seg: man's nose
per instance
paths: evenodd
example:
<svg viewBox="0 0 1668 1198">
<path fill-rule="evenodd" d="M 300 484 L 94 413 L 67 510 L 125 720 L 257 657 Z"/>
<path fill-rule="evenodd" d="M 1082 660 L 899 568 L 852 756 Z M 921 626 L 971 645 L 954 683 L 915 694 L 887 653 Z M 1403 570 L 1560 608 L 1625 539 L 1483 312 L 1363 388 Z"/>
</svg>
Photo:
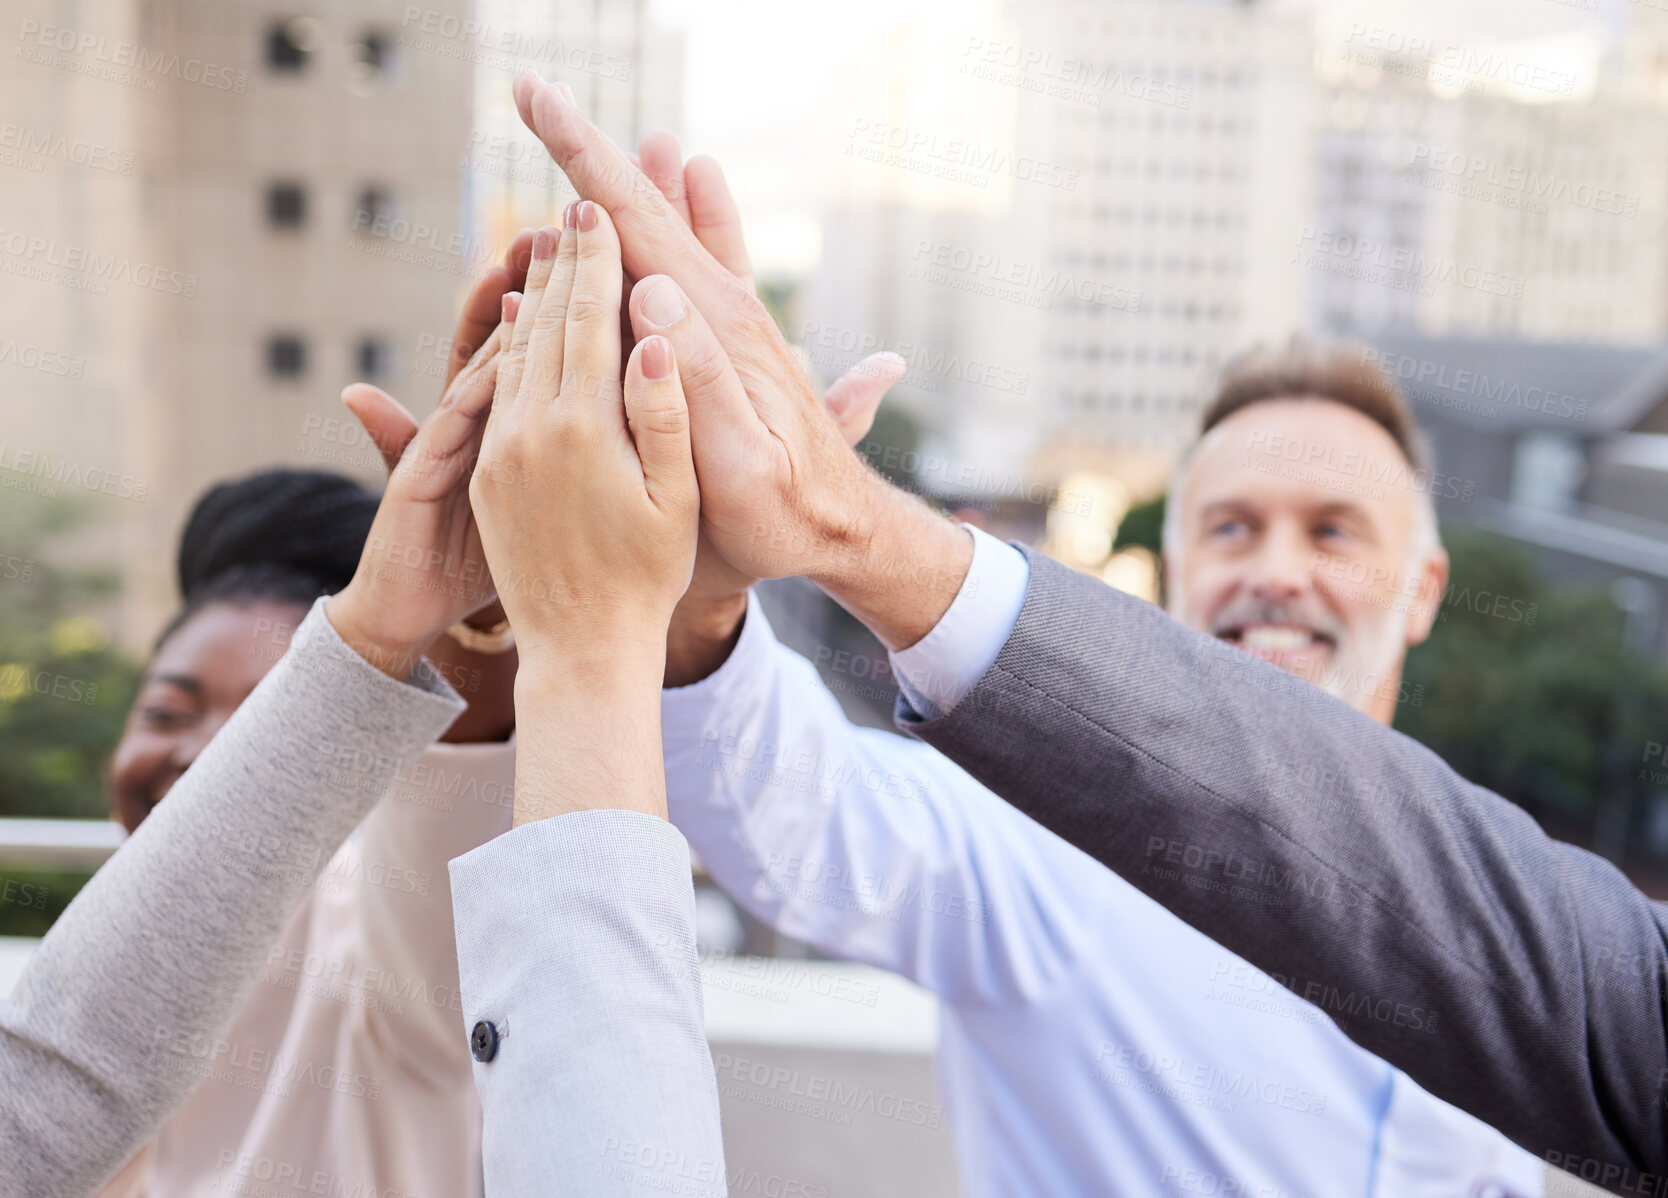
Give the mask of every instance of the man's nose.
<svg viewBox="0 0 1668 1198">
<path fill-rule="evenodd" d="M 1268 530 L 1251 565 L 1252 573 L 1248 581 L 1252 592 L 1259 598 L 1269 600 L 1288 600 L 1309 590 L 1312 584 L 1313 555 L 1307 542 L 1297 529 L 1280 525 Z"/>
</svg>

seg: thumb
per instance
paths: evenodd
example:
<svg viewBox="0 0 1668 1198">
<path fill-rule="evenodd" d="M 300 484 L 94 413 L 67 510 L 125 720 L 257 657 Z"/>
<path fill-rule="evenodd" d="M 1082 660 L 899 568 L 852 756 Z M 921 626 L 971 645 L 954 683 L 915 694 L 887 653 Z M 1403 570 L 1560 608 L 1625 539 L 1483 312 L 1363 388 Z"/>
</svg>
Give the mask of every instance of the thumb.
<svg viewBox="0 0 1668 1198">
<path fill-rule="evenodd" d="M 690 437 L 690 417 L 671 341 L 657 334 L 638 342 L 630 357 L 624 381 L 624 399 L 627 422 L 638 452 L 646 487 L 654 504 L 663 510 L 675 510 L 684 504 L 693 509 L 699 502 Z"/>
<path fill-rule="evenodd" d="M 886 392 L 901 379 L 907 368 L 905 360 L 895 352 L 880 352 L 865 358 L 849 370 L 827 390 L 822 401 L 849 445 L 856 445 L 871 429 L 878 407 Z"/>
<path fill-rule="evenodd" d="M 341 399 L 363 426 L 380 452 L 387 469 L 392 473 L 419 428 L 418 422 L 397 400 L 376 386 L 365 383 L 355 383 L 344 389 Z"/>
</svg>

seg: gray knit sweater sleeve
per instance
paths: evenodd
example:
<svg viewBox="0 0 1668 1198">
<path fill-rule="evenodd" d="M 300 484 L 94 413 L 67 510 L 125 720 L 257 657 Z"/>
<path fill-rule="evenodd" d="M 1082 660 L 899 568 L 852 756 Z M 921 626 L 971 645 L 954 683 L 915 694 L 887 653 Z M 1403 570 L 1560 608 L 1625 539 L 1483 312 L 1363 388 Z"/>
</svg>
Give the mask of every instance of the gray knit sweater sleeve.
<svg viewBox="0 0 1668 1198">
<path fill-rule="evenodd" d="M 321 599 L 295 633 L 291 647 L 127 843 L 86 886 L 51 930 L 0 1011 L 0 1195 L 39 1198 L 89 1194 L 124 1162 L 187 1096 L 202 1073 L 169 1068 L 182 1059 L 206 1061 L 294 907 L 341 844 L 393 781 L 455 718 L 464 705 L 426 661 L 403 684 L 377 671 L 345 644 L 327 621 Z"/>
</svg>

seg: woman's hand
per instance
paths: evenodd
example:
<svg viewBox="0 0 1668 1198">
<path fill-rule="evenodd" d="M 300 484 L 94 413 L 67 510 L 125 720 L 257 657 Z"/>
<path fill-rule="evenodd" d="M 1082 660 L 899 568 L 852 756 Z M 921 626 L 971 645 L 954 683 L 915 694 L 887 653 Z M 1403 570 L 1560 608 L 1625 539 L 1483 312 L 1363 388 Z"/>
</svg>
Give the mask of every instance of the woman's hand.
<svg viewBox="0 0 1668 1198">
<path fill-rule="evenodd" d="M 499 364 L 497 394 L 469 492 L 503 605 L 516 632 L 520 659 L 516 690 L 519 729 L 515 823 L 602 805 L 665 813 L 659 729 L 659 697 L 670 614 L 689 584 L 695 556 L 699 501 L 689 436 L 689 416 L 671 344 L 658 335 L 640 339 L 620 374 L 622 273 L 619 244 L 610 216 L 595 202 L 572 206 L 555 260 L 535 256 L 512 334 Z"/>
<path fill-rule="evenodd" d="M 340 636 L 373 665 L 396 678 L 406 678 L 431 642 L 455 622 L 492 602 L 495 591 L 470 505 L 468 486 L 490 409 L 506 325 L 489 321 L 514 301 L 510 289 L 519 279 L 518 263 L 525 261 L 524 237 L 511 246 L 507 266 L 493 268 L 472 290 L 454 339 L 454 355 L 473 340 L 480 343 L 464 365 L 451 375 L 438 409 L 420 426 L 391 395 L 361 383 L 344 391 L 344 401 L 370 432 L 390 469 L 389 480 L 353 580 L 327 603 L 327 614 Z M 555 230 L 542 234 L 553 244 Z"/>
</svg>

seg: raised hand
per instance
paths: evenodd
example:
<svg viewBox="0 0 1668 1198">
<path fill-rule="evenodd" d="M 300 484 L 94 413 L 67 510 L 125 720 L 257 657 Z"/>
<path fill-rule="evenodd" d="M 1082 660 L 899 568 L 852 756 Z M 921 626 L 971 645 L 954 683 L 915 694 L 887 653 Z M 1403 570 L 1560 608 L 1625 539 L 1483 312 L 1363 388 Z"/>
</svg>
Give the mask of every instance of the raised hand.
<svg viewBox="0 0 1668 1198">
<path fill-rule="evenodd" d="M 689 417 L 671 343 L 659 336 L 642 337 L 620 375 L 622 281 L 619 243 L 610 216 L 596 203 L 584 202 L 571 208 L 555 254 L 541 233 L 508 348 L 503 355 L 491 419 L 469 490 L 502 602 L 516 631 L 521 663 L 515 687 L 519 722 L 516 823 L 586 807 L 632 805 L 600 797 L 637 796 L 656 814 L 665 814 L 659 745 L 658 700 L 670 614 L 689 584 L 700 505 L 689 439 Z"/>
<path fill-rule="evenodd" d="M 743 576 L 808 575 L 854 611 L 892 646 L 907 645 L 926 633 L 950 603 L 971 559 L 971 539 L 919 503 L 889 488 L 850 451 L 761 302 L 715 259 L 652 180 L 574 107 L 570 97 L 528 74 L 514 83 L 519 112 L 582 196 L 604 203 L 616 220 L 626 271 L 641 278 L 631 297 L 632 324 L 639 337 L 662 332 L 675 344 L 690 405 L 695 462 L 702 483 L 702 531 L 726 562 Z"/>
<path fill-rule="evenodd" d="M 516 660 L 514 651 L 487 655 L 471 652 L 448 636 L 436 638 L 422 651 L 468 702 L 468 709 L 448 729 L 441 739 L 461 743 L 503 740 L 514 728 L 513 688 Z M 497 330 L 502 318 L 513 318 L 515 301 L 524 284 L 534 238 L 533 230 L 523 230 L 512 242 L 501 265 L 492 265 L 472 287 L 462 307 L 450 345 L 450 354 L 440 405 L 445 408 L 454 383 L 489 339 L 495 343 L 489 352 L 497 352 Z M 361 383 L 346 388 L 342 398 L 377 444 L 391 479 L 420 428 L 418 423 L 400 402 L 378 387 Z M 503 619 L 502 609 L 494 600 L 464 618 L 481 628 L 491 627 Z M 483 377 L 477 385 L 490 388 L 491 380 Z M 415 458 L 407 476 L 419 472 Z"/>
<path fill-rule="evenodd" d="M 358 568 L 348 587 L 328 601 L 327 614 L 339 634 L 374 666 L 395 677 L 406 678 L 427 646 L 453 623 L 488 604 L 493 599 L 493 585 L 469 503 L 468 484 L 490 407 L 498 368 L 500 333 L 493 333 L 451 381 L 439 407 L 420 427 L 391 396 L 364 385 L 352 387 L 344 398 L 376 436 L 378 430 L 399 430 L 378 439 L 386 458 L 393 457 L 389 479 Z"/>
</svg>

